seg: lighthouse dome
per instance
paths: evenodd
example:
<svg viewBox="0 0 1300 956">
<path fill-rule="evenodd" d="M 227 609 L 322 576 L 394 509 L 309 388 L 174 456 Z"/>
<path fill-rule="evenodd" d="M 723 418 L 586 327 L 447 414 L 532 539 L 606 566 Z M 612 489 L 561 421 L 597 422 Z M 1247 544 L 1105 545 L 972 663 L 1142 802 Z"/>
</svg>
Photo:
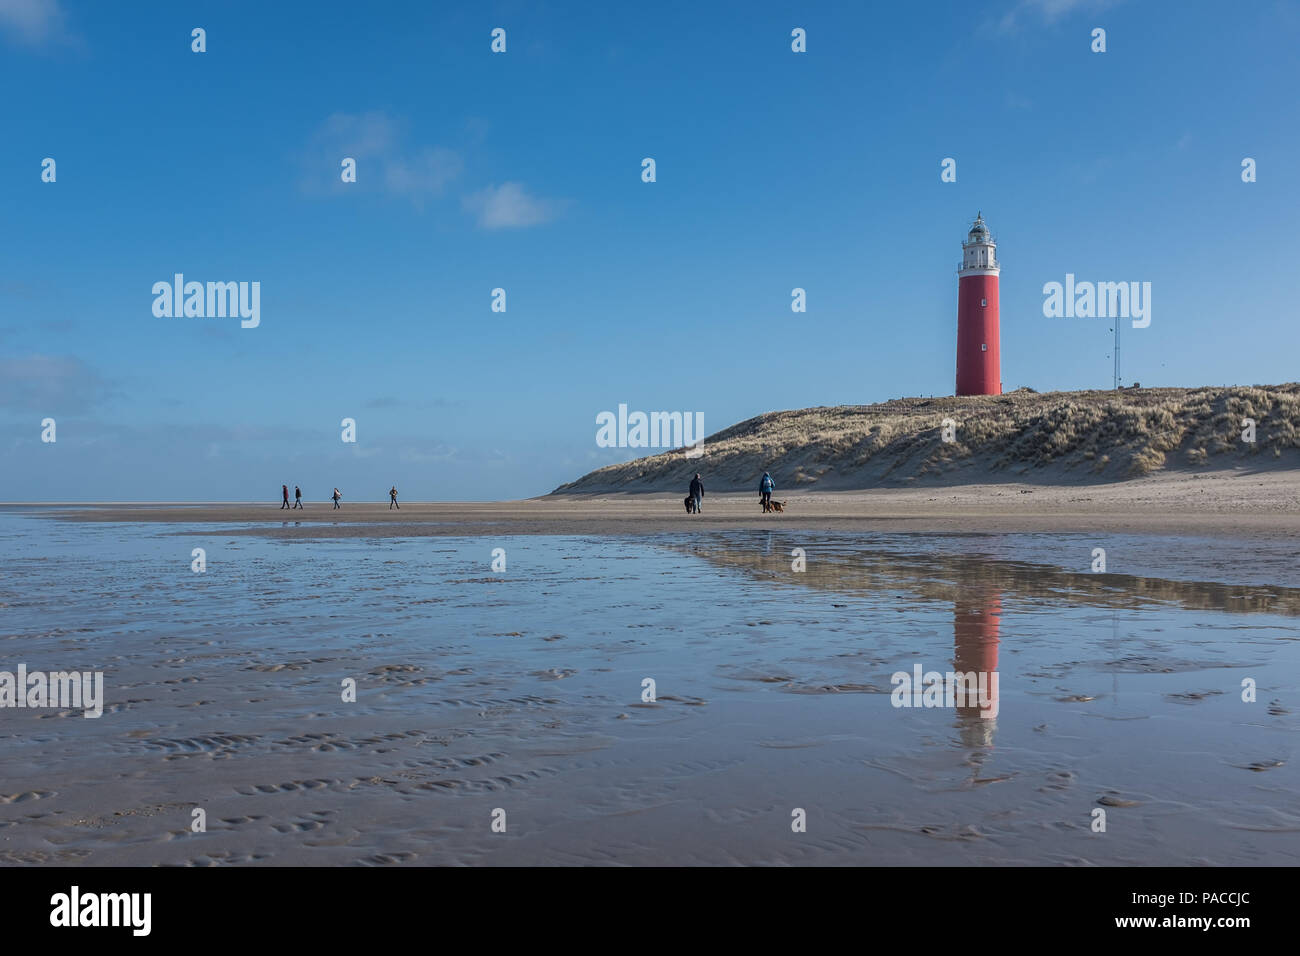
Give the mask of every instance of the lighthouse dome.
<svg viewBox="0 0 1300 956">
<path fill-rule="evenodd" d="M 990 237 L 990 233 L 986 224 L 981 215 L 977 214 L 977 218 L 968 234 L 968 238 L 972 241 L 987 241 Z"/>
</svg>

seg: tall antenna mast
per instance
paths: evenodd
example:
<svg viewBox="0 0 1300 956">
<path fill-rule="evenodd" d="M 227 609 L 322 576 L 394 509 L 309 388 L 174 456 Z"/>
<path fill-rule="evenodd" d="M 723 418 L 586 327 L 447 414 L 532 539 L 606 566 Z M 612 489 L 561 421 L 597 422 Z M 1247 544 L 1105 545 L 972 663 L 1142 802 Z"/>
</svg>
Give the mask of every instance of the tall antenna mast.
<svg viewBox="0 0 1300 956">
<path fill-rule="evenodd" d="M 1121 321 L 1116 316 L 1114 328 L 1115 341 L 1114 346 L 1114 389 L 1119 390 L 1121 379 L 1121 363 L 1120 350 L 1121 344 L 1120 337 Z"/>
</svg>

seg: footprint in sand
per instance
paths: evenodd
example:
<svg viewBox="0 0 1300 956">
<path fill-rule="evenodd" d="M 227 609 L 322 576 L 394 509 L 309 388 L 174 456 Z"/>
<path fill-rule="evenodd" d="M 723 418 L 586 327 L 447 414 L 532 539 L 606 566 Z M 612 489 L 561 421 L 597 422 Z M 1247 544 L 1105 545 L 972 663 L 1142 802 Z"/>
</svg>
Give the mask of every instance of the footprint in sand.
<svg viewBox="0 0 1300 956">
<path fill-rule="evenodd" d="M 1266 760 L 1254 762 L 1248 765 L 1233 765 L 1244 769 L 1248 769 L 1255 772 L 1262 772 L 1284 766 L 1285 762 L 1280 760 Z"/>
<path fill-rule="evenodd" d="M 378 866 L 405 863 L 416 858 L 414 853 L 405 851 L 400 851 L 391 853 L 377 854 L 357 860 L 355 864 L 366 866 Z"/>
<path fill-rule="evenodd" d="M 23 803 L 35 800 L 47 798 L 56 795 L 56 791 L 44 790 L 32 790 L 9 795 L 0 795 L 0 804 L 6 804 Z"/>
<path fill-rule="evenodd" d="M 1142 805 L 1141 801 L 1130 800 L 1111 794 L 1107 794 L 1097 798 L 1097 803 L 1104 806 L 1120 808 L 1134 807 Z"/>
</svg>

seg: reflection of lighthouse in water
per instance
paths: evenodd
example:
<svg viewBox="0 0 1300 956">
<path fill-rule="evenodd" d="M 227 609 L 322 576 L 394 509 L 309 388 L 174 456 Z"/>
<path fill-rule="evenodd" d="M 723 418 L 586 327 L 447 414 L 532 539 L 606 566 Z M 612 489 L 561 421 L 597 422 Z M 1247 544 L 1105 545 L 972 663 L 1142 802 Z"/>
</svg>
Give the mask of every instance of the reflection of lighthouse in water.
<svg viewBox="0 0 1300 956">
<path fill-rule="evenodd" d="M 963 745 L 970 747 L 987 747 L 993 745 L 997 717 L 984 715 L 989 711 L 996 713 L 999 707 L 1000 680 L 992 676 L 997 673 L 1000 618 L 1001 614 L 1001 593 L 1000 589 L 975 587 L 965 591 L 954 603 L 954 671 L 961 673 L 975 673 L 986 676 L 988 690 L 987 711 L 983 715 L 977 701 L 967 701 L 968 706 L 957 706 L 958 725 Z"/>
</svg>

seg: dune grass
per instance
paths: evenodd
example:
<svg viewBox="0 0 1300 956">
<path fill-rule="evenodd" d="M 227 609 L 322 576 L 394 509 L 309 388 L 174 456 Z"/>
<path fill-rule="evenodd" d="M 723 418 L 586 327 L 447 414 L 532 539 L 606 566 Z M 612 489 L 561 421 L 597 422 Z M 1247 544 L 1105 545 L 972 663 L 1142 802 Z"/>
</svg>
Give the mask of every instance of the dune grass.
<svg viewBox="0 0 1300 956">
<path fill-rule="evenodd" d="M 696 470 L 707 473 L 713 490 L 748 490 L 767 469 L 782 489 L 852 489 L 921 481 L 1115 481 L 1177 467 L 1300 466 L 1300 384 L 1040 393 L 1025 388 L 1002 396 L 905 398 L 867 406 L 842 406 L 764 413 L 707 437 L 703 458 L 687 459 L 679 449 L 601 468 L 557 489 L 555 493 L 683 490 Z M 1243 440 L 1243 418 L 1255 421 L 1255 442 Z M 952 422 L 952 442 L 943 441 L 945 420 Z"/>
</svg>

